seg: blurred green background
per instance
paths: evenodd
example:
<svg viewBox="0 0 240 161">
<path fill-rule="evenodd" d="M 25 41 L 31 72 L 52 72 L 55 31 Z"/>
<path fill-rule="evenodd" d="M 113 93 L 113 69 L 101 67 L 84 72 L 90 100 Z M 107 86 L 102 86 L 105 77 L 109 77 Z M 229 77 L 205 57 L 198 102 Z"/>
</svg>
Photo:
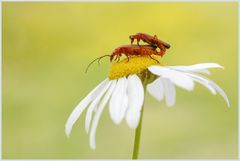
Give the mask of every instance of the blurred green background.
<svg viewBox="0 0 240 161">
<path fill-rule="evenodd" d="M 105 108 L 98 127 L 96 136 L 97 148 L 94 152 L 90 149 L 88 136 L 84 130 L 85 112 L 77 122 L 72 131 L 71 137 L 67 139 L 64 130 L 65 123 L 72 110 L 82 98 L 101 81 L 106 78 L 110 64 L 108 59 L 103 60 L 100 66 L 96 64 L 92 66 L 87 74 L 84 73 L 85 68 L 89 62 L 95 58 L 104 54 L 109 54 L 118 46 L 130 43 L 128 36 L 140 32 L 155 34 L 161 39 L 171 44 L 171 48 L 161 60 L 164 65 L 188 65 L 207 62 L 215 62 L 224 66 L 225 70 L 213 69 L 210 78 L 220 85 L 229 97 L 231 108 L 227 107 L 221 96 L 214 96 L 205 88 L 197 84 L 192 93 L 177 88 L 177 101 L 174 107 L 166 108 L 165 102 L 158 102 L 147 94 L 145 104 L 140 153 L 141 159 L 236 159 L 238 134 L 237 119 L 238 115 L 237 105 L 238 73 L 237 69 L 238 47 L 237 41 L 238 35 L 237 26 L 238 2 L 197 2 L 167 3 L 163 2 L 147 3 L 96 3 L 74 2 L 70 3 L 36 2 L 3 2 L 2 6 L 3 28 L 3 105 L 2 109 L 3 115 L 2 155 L 4 159 L 131 159 L 134 137 L 134 131 L 127 126 L 125 122 L 117 126 L 110 119 L 108 108 Z"/>
</svg>

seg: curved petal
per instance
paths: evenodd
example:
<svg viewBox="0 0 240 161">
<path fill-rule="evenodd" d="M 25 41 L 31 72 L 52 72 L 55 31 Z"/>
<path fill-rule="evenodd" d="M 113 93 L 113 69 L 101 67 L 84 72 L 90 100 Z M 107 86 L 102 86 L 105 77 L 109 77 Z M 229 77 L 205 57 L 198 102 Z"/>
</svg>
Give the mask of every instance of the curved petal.
<svg viewBox="0 0 240 161">
<path fill-rule="evenodd" d="M 210 81 L 210 85 L 216 89 L 219 94 L 223 97 L 228 107 L 230 107 L 230 104 L 227 96 L 223 90 L 214 82 L 210 80 L 208 81 Z"/>
<path fill-rule="evenodd" d="M 174 85 L 171 81 L 167 79 L 161 78 L 163 83 L 164 89 L 165 98 L 167 106 L 169 106 L 169 107 L 174 105 L 176 100 L 176 90 Z"/>
<path fill-rule="evenodd" d="M 128 77 L 128 90 L 127 88 L 128 94 L 128 98 L 129 102 L 127 111 L 126 116 L 126 120 L 130 128 L 136 128 L 138 125 L 140 117 L 140 111 L 141 111 L 144 99 L 144 91 L 142 83 L 140 79 L 137 75 L 132 75 Z"/>
<path fill-rule="evenodd" d="M 202 76 L 199 76 L 195 74 L 189 73 L 186 74 L 190 76 L 194 79 L 195 78 L 196 78 L 202 82 L 201 84 L 205 86 L 207 88 L 214 94 L 216 94 L 216 91 L 222 96 L 227 104 L 228 107 L 230 107 L 230 105 L 227 95 L 225 93 L 216 83 L 209 79 Z M 223 68 L 221 65 L 220 68 Z M 216 67 L 218 65 L 217 63 Z"/>
<path fill-rule="evenodd" d="M 189 91 L 193 90 L 194 86 L 194 81 L 190 78 L 192 77 L 187 76 L 185 73 L 168 68 L 160 66 L 150 66 L 148 69 L 154 74 L 159 75 L 157 76 L 162 76 L 163 78 L 167 78 L 176 85 L 185 89 Z"/>
<path fill-rule="evenodd" d="M 196 70 L 193 72 L 197 73 L 210 75 L 212 73 L 208 70 L 206 69 L 202 69 L 200 70 Z"/>
<path fill-rule="evenodd" d="M 210 90 L 211 93 L 215 95 L 216 93 L 215 89 L 209 84 L 209 80 L 206 79 L 202 76 L 196 75 L 198 74 L 189 73 L 185 73 L 192 77 L 193 80 L 201 84 L 207 88 L 209 90 Z"/>
<path fill-rule="evenodd" d="M 195 81 L 201 84 L 207 88 L 211 93 L 215 95 L 216 93 L 215 89 L 210 85 L 209 84 L 205 82 L 200 79 L 196 78 L 193 78 Z"/>
<path fill-rule="evenodd" d="M 192 79 L 193 79 L 198 82 L 205 86 L 207 88 L 213 93 L 211 94 L 216 94 L 216 91 L 222 96 L 227 104 L 228 108 L 230 105 L 227 95 L 225 93 L 216 83 L 209 79 L 202 76 L 199 76 L 195 74 L 191 73 L 185 73 L 188 75 L 192 77 Z"/>
<path fill-rule="evenodd" d="M 150 94 L 159 101 L 161 101 L 164 97 L 164 89 L 163 84 L 161 78 L 157 78 L 155 81 L 150 84 L 147 85 L 147 89 Z"/>
<path fill-rule="evenodd" d="M 202 76 L 200 76 L 194 73 L 188 72 L 186 72 L 185 75 L 192 77 L 190 78 L 195 78 L 200 80 L 205 83 L 209 83 L 209 81 Z"/>
<path fill-rule="evenodd" d="M 110 115 L 114 123 L 119 124 L 122 120 L 124 116 L 126 109 L 127 106 L 125 105 L 126 101 L 126 97 L 127 87 L 128 83 L 126 78 L 124 77 L 125 78 L 120 78 L 117 83 L 116 87 L 112 95 L 109 105 L 109 109 Z M 124 101 L 122 100 L 125 100 L 125 103 L 123 103 Z"/>
<path fill-rule="evenodd" d="M 202 64 L 198 64 L 187 66 L 166 66 L 168 67 L 176 70 L 187 71 L 189 72 L 193 71 L 193 72 L 205 69 L 212 68 L 221 68 L 223 69 L 224 67 L 216 63 L 200 63 Z"/>
<path fill-rule="evenodd" d="M 114 80 L 111 85 L 109 89 L 103 98 L 99 106 L 99 108 L 97 108 L 95 116 L 94 116 L 91 128 L 90 135 L 90 146 L 93 150 L 94 149 L 96 148 L 95 137 L 96 131 L 98 124 L 101 114 L 107 103 L 116 85 L 116 81 Z"/>
<path fill-rule="evenodd" d="M 109 81 L 110 80 L 106 79 L 103 81 L 88 94 L 75 108 L 70 115 L 65 125 L 65 132 L 68 138 L 71 132 L 72 127 L 77 120 L 80 116 L 83 111 L 85 110 L 88 105 L 92 100 L 104 87 Z"/>
<path fill-rule="evenodd" d="M 92 102 L 89 107 L 86 114 L 85 125 L 85 131 L 88 133 L 90 126 L 90 125 L 92 118 L 92 113 L 97 106 L 102 97 L 108 89 L 112 82 L 113 81 L 109 81 L 100 92 L 97 96 Z"/>
</svg>

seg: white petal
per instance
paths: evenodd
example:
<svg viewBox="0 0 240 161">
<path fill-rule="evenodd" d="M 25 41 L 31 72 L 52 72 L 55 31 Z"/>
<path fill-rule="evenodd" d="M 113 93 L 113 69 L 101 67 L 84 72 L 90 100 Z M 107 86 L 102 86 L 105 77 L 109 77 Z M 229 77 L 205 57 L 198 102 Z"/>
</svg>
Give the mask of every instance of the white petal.
<svg viewBox="0 0 240 161">
<path fill-rule="evenodd" d="M 153 82 L 152 83 L 147 85 L 147 89 L 150 94 L 159 101 L 161 101 L 164 97 L 164 89 L 162 81 L 159 77 L 158 79 L 157 79 Z"/>
<path fill-rule="evenodd" d="M 192 79 L 201 84 L 211 91 L 211 93 L 215 95 L 216 93 L 215 89 L 209 84 L 209 80 L 208 80 L 201 76 L 191 73 L 185 73 L 192 77 Z"/>
<path fill-rule="evenodd" d="M 227 96 L 223 90 L 214 82 L 210 80 L 209 79 L 211 86 L 213 86 L 215 88 L 224 99 L 227 104 L 228 107 L 230 107 L 230 104 Z"/>
<path fill-rule="evenodd" d="M 163 83 L 164 88 L 164 92 L 167 106 L 169 106 L 169 107 L 174 105 L 176 100 L 176 90 L 174 85 L 171 81 L 167 79 L 161 78 Z"/>
<path fill-rule="evenodd" d="M 117 106 L 119 106 L 119 103 L 116 103 L 116 101 L 120 101 L 118 99 L 120 95 L 120 92 L 119 92 L 122 85 L 123 78 L 121 78 L 117 80 L 116 86 L 111 97 L 109 104 L 109 113 L 111 118 L 115 123 L 115 120 L 117 116 L 116 117 L 115 106 L 115 102 Z"/>
<path fill-rule="evenodd" d="M 90 126 L 90 125 L 92 118 L 92 114 L 94 110 L 97 106 L 99 102 L 104 94 L 108 89 L 112 82 L 113 81 L 109 81 L 100 92 L 97 96 L 92 102 L 89 107 L 87 111 L 85 122 L 85 129 L 87 133 L 88 133 Z"/>
<path fill-rule="evenodd" d="M 129 104 L 128 100 L 129 102 L 128 98 L 129 100 L 128 96 L 127 92 L 126 92 L 125 92 L 122 103 L 121 117 L 121 121 L 123 119 L 126 113 L 128 106 L 128 102 Z M 127 91 L 127 89 L 125 90 Z"/>
<path fill-rule="evenodd" d="M 215 95 L 216 93 L 215 89 L 210 85 L 207 83 L 201 80 L 202 79 L 193 78 L 195 81 L 201 84 L 207 88 L 211 93 Z"/>
<path fill-rule="evenodd" d="M 192 78 L 196 78 L 202 81 L 202 82 L 209 83 L 209 81 L 202 76 L 200 76 L 196 74 L 189 72 L 185 72 L 185 75 L 190 76 Z"/>
<path fill-rule="evenodd" d="M 140 112 L 143 104 L 144 98 L 144 91 L 143 86 L 141 81 L 137 75 L 132 75 L 128 77 L 128 102 L 129 102 L 127 111 L 126 116 L 126 120 L 130 128 L 136 128 L 138 125 L 140 117 Z"/>
<path fill-rule="evenodd" d="M 219 91 L 219 94 L 223 97 L 226 102 L 228 107 L 230 106 L 230 105 L 227 95 L 225 93 L 217 84 L 210 80 L 202 76 L 199 76 L 195 74 L 189 73 L 187 74 L 192 77 L 195 81 L 197 81 L 203 85 L 207 88 L 213 93 L 211 94 L 216 94 L 216 89 L 218 93 Z"/>
<path fill-rule="evenodd" d="M 92 100 L 99 92 L 109 81 L 110 80 L 106 79 L 103 81 L 88 94 L 75 108 L 70 115 L 65 125 L 65 132 L 68 138 L 70 134 L 71 133 L 72 127 L 77 120 L 80 116 L 81 114 L 88 105 Z"/>
<path fill-rule="evenodd" d="M 141 112 L 137 110 L 128 110 L 127 112 L 126 119 L 128 126 L 133 129 L 136 129 L 138 126 L 140 119 Z"/>
<path fill-rule="evenodd" d="M 212 73 L 207 69 L 193 69 L 189 66 L 165 66 L 171 69 L 173 69 L 179 71 L 188 72 L 192 72 L 197 73 L 206 74 L 210 75 Z"/>
<path fill-rule="evenodd" d="M 211 94 L 216 94 L 216 91 L 219 92 L 219 93 L 224 99 L 227 104 L 228 108 L 230 105 L 230 104 L 227 96 L 223 90 L 215 83 L 207 78 L 204 78 L 206 77 L 195 75 L 197 74 L 188 73 L 188 75 L 192 77 L 195 81 L 197 81 L 203 85 L 207 88 L 213 93 Z"/>
<path fill-rule="evenodd" d="M 123 103 L 124 101 L 122 100 L 125 100 L 125 104 L 126 102 L 126 98 L 127 87 L 128 83 L 126 78 L 124 77 L 125 78 L 120 78 L 117 83 L 116 87 L 112 95 L 109 105 L 109 109 L 110 115 L 115 124 L 119 124 L 122 120 L 124 116 L 126 109 L 127 106 Z"/>
<path fill-rule="evenodd" d="M 210 68 L 221 68 L 223 69 L 224 67 L 218 64 L 214 63 L 200 63 L 202 64 L 198 64 L 187 66 L 167 66 L 167 67 L 178 70 L 185 71 L 197 71 Z"/>
<path fill-rule="evenodd" d="M 159 76 L 163 76 L 161 77 L 167 78 L 172 81 L 172 82 L 178 86 L 183 88 L 189 91 L 193 90 L 194 86 L 194 83 L 192 79 L 183 72 L 174 70 L 169 68 L 167 68 L 160 66 L 150 66 L 148 69 L 154 74 L 158 75 Z"/>
<path fill-rule="evenodd" d="M 109 89 L 103 98 L 99 106 L 99 108 L 97 108 L 95 116 L 94 116 L 91 128 L 90 135 L 90 145 L 92 149 L 95 149 L 96 148 L 95 137 L 96 131 L 98 124 L 101 114 L 109 99 L 116 85 L 116 81 L 114 80 L 113 80 L 111 85 Z"/>
<path fill-rule="evenodd" d="M 206 69 L 202 69 L 200 70 L 196 70 L 193 72 L 197 73 L 206 74 L 210 75 L 212 73 L 208 70 Z"/>
</svg>

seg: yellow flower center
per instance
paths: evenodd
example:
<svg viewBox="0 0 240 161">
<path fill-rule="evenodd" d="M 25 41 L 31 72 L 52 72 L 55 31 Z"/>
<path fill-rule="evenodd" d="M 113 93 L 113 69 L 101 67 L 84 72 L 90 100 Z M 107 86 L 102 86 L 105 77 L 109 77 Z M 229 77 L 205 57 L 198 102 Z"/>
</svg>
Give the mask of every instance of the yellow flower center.
<svg viewBox="0 0 240 161">
<path fill-rule="evenodd" d="M 127 58 L 124 59 L 119 62 L 115 63 L 112 63 L 112 65 L 110 69 L 109 75 L 109 79 L 112 80 L 120 78 L 126 76 L 134 74 L 139 74 L 147 69 L 148 66 L 159 64 L 160 66 L 160 63 L 156 61 L 158 60 L 157 57 L 153 56 L 152 57 L 152 58 L 148 56 L 132 56 L 134 57 L 129 57 L 129 62 Z"/>
</svg>

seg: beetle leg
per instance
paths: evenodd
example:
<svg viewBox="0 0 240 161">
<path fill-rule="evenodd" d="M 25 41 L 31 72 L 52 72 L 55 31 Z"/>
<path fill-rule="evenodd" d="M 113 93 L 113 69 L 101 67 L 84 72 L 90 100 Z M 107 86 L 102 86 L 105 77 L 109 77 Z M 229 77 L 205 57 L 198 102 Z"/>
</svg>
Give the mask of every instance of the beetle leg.
<svg viewBox="0 0 240 161">
<path fill-rule="evenodd" d="M 133 44 L 134 40 L 134 38 L 130 38 L 131 40 L 131 44 Z"/>
<path fill-rule="evenodd" d="M 117 62 L 121 61 L 120 60 L 120 56 L 117 57 Z"/>
<path fill-rule="evenodd" d="M 115 62 L 118 58 L 118 55 L 117 55 L 114 60 Z"/>
<path fill-rule="evenodd" d="M 154 60 L 158 63 L 161 63 L 159 61 L 155 59 L 150 55 L 149 56 L 150 58 Z"/>
<path fill-rule="evenodd" d="M 130 56 L 126 55 L 127 59 L 127 62 L 129 62 L 129 57 Z"/>
<path fill-rule="evenodd" d="M 140 40 L 141 39 L 137 38 L 137 44 L 140 48 L 140 43 L 139 45 Z"/>
</svg>

